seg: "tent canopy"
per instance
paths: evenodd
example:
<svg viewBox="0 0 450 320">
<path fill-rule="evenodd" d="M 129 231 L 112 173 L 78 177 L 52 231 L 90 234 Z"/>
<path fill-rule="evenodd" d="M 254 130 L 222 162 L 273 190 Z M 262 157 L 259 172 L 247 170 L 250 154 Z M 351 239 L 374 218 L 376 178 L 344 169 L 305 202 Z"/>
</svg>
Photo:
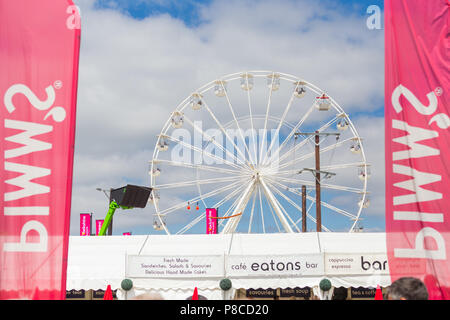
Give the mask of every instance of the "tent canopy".
<svg viewBox="0 0 450 320">
<path fill-rule="evenodd" d="M 135 290 L 166 292 L 178 292 L 184 296 L 196 286 L 200 292 L 220 299 L 222 293 L 219 286 L 220 279 L 230 278 L 233 288 L 277 288 L 314 287 L 324 278 L 328 278 L 335 287 L 365 287 L 388 286 L 390 282 L 387 261 L 385 233 L 310 233 L 186 235 L 151 235 L 88 237 L 71 236 L 69 242 L 69 253 L 67 279 L 67 290 L 76 289 L 103 289 L 110 285 L 113 289 L 121 289 L 121 281 L 126 278 L 132 279 Z M 198 273 L 180 274 L 186 268 Z M 174 268 L 172 274 L 162 273 L 168 268 Z"/>
</svg>

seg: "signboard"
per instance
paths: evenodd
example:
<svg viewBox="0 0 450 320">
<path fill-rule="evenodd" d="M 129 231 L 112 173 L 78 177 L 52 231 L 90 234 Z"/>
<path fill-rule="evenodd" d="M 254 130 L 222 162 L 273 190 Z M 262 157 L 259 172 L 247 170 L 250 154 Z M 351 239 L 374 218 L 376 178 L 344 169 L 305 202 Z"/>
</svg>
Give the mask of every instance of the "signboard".
<svg viewBox="0 0 450 320">
<path fill-rule="evenodd" d="M 268 288 L 269 289 L 265 289 L 259 288 L 261 289 L 255 289 L 251 288 L 246 290 L 246 297 L 253 298 L 275 298 L 276 296 L 276 289 Z"/>
<path fill-rule="evenodd" d="M 105 294 L 106 290 L 93 290 L 93 293 L 92 298 L 95 299 L 103 299 Z M 112 290 L 112 293 L 113 299 L 117 299 L 117 288 L 116 290 Z"/>
<path fill-rule="evenodd" d="M 127 261 L 127 277 L 144 278 L 187 278 L 210 277 L 223 277 L 224 273 L 223 266 L 223 256 L 155 256 L 129 255 Z"/>
<path fill-rule="evenodd" d="M 86 293 L 85 290 L 77 290 L 74 289 L 66 291 L 66 299 L 83 299 L 86 297 Z"/>
<path fill-rule="evenodd" d="M 189 256 L 149 255 L 145 256 L 129 255 L 127 261 L 127 276 L 131 277 L 146 278 L 199 277 L 221 277 L 225 275 L 232 278 L 247 277 L 275 277 L 328 276 L 351 275 L 358 276 L 371 275 L 376 276 L 389 275 L 389 267 L 386 253 L 363 254 L 351 253 L 326 253 L 324 254 L 280 255 L 230 255 L 225 257 L 218 255 L 209 256 L 201 255 Z M 298 293 L 300 288 L 294 288 Z"/>
<path fill-rule="evenodd" d="M 268 276 L 293 276 L 322 275 L 324 271 L 323 256 L 322 254 L 306 254 L 304 255 L 271 255 L 269 256 L 265 255 L 243 256 L 231 255 L 227 257 L 226 264 L 227 276 L 237 277 L 246 276 L 255 276 L 259 277 Z"/>
<path fill-rule="evenodd" d="M 2 147 L 0 154 L 0 299 L 66 299 L 66 275 L 72 191 L 73 164 L 80 37 L 80 15 L 72 0 L 65 1 L 43 0 L 38 1 L 18 0 L 0 0 L 0 141 Z"/>
<path fill-rule="evenodd" d="M 89 214 L 80 214 L 80 236 L 90 236 L 91 232 L 91 215 Z"/>
<path fill-rule="evenodd" d="M 348 253 L 337 254 L 325 253 L 325 274 L 330 275 L 365 275 L 370 274 L 385 275 L 389 275 L 389 269 L 387 255 L 382 253 L 378 254 L 346 254 Z"/>
<path fill-rule="evenodd" d="M 96 235 L 98 236 L 104 222 L 104 220 L 96 220 Z"/>
<path fill-rule="evenodd" d="M 215 208 L 206 208 L 206 234 L 217 234 L 218 224 L 218 220 L 216 219 L 218 215 L 217 214 L 217 209 Z"/>
<path fill-rule="evenodd" d="M 293 297 L 310 298 L 311 296 L 311 289 L 308 287 L 303 288 L 297 287 L 293 288 L 281 288 L 280 291 L 280 297 Z"/>
<path fill-rule="evenodd" d="M 448 0 L 436 0 L 432 1 L 414 0 L 403 1 L 393 0 L 385 0 L 385 152 L 386 164 L 386 240 L 391 278 L 392 282 L 401 277 L 410 276 L 422 279 L 427 287 L 430 299 L 450 299 L 450 172 L 448 165 L 450 154 L 450 72 L 449 45 L 450 9 Z"/>
<path fill-rule="evenodd" d="M 361 287 L 357 288 L 352 287 L 351 290 L 351 297 L 354 298 L 374 298 L 376 293 L 376 288 L 365 288 Z"/>
</svg>

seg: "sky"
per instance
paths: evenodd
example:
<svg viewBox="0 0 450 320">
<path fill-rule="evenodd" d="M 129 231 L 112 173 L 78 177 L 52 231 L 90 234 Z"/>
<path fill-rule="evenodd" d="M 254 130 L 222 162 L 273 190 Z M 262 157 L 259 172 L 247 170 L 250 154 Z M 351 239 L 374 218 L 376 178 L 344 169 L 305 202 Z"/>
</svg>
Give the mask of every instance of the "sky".
<svg viewBox="0 0 450 320">
<path fill-rule="evenodd" d="M 79 235 L 79 213 L 93 213 L 93 219 L 103 219 L 107 212 L 108 198 L 95 188 L 117 188 L 127 184 L 149 185 L 148 169 L 157 138 L 174 108 L 197 88 L 223 75 L 248 70 L 270 70 L 296 75 L 326 90 L 347 112 L 364 142 L 365 151 L 372 173 L 368 188 L 371 193 L 371 206 L 361 214 L 364 231 L 384 231 L 384 40 L 383 29 L 368 30 L 366 23 L 368 18 L 367 7 L 376 5 L 383 9 L 383 1 L 273 0 L 215 0 L 189 1 L 135 0 L 74 0 L 81 10 L 82 24 L 75 155 L 71 221 L 71 235 Z M 155 233 L 152 227 L 152 206 L 146 208 L 115 212 L 112 234 L 127 232 L 135 234 Z"/>
</svg>

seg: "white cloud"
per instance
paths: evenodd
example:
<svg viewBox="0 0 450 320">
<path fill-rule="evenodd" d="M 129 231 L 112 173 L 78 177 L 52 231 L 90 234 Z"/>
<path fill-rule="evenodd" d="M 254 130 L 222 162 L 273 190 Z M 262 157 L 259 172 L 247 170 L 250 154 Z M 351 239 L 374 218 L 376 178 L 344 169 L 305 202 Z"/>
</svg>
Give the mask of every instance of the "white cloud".
<svg viewBox="0 0 450 320">
<path fill-rule="evenodd" d="M 71 228 L 71 234 L 78 234 L 78 216 L 80 212 L 93 211 L 97 218 L 103 217 L 107 210 L 106 198 L 94 188 L 119 187 L 127 183 L 148 184 L 148 162 L 151 158 L 157 135 L 176 106 L 198 87 L 222 75 L 245 70 L 271 70 L 293 74 L 308 80 L 326 90 L 348 112 L 370 112 L 383 105 L 383 36 L 381 32 L 369 32 L 362 17 L 348 15 L 323 6 L 320 1 L 214 1 L 209 5 L 202 6 L 199 15 L 202 22 L 198 27 L 189 28 L 184 23 L 165 14 L 136 20 L 115 10 L 94 9 L 91 1 L 78 0 L 82 13 L 82 44 L 80 62 L 75 160 Z M 372 185 L 378 188 L 384 180 L 383 160 L 380 152 L 379 137 L 384 129 L 375 127 L 382 121 L 369 116 L 358 120 L 356 126 L 366 141 L 369 162 L 373 163 Z M 130 229 L 134 225 L 151 223 L 151 209 L 146 209 L 128 220 L 117 217 L 114 230 Z M 383 201 L 382 194 L 375 193 L 372 202 L 380 206 Z M 226 109 L 217 114 L 227 114 Z"/>
</svg>

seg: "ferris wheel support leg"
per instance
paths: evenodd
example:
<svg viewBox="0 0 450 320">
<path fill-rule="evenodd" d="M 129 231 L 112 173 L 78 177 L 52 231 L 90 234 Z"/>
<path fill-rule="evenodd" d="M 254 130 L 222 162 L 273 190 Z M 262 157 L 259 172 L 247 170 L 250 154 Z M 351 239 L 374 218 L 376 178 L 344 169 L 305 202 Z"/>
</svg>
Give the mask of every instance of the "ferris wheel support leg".
<svg viewBox="0 0 450 320">
<path fill-rule="evenodd" d="M 260 183 L 265 194 L 271 205 L 278 217 L 282 225 L 287 233 L 292 233 L 294 232 L 286 219 L 273 194 L 268 187 L 263 178 L 260 178 Z"/>
<path fill-rule="evenodd" d="M 256 186 L 256 182 L 252 181 L 243 193 L 232 215 L 235 215 L 239 213 L 244 211 Z M 233 233 L 236 229 L 237 225 L 238 225 L 242 215 L 238 216 L 230 219 L 229 220 L 223 229 L 221 233 L 225 234 L 229 233 Z"/>
</svg>

